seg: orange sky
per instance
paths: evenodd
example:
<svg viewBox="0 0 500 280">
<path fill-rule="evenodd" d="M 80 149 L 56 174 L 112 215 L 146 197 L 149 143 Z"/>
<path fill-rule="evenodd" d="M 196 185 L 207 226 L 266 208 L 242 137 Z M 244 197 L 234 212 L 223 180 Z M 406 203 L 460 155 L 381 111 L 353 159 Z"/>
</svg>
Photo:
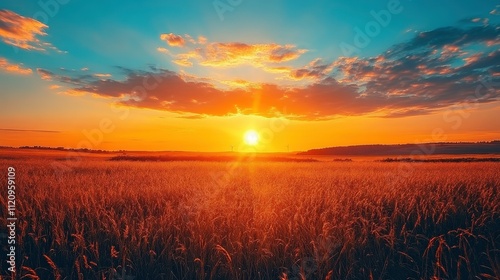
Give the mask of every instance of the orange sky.
<svg viewBox="0 0 500 280">
<path fill-rule="evenodd" d="M 312 121 L 291 120 L 284 118 L 271 118 L 241 115 L 195 119 L 180 118 L 174 114 L 155 110 L 111 106 L 102 100 L 86 96 L 76 98 L 65 95 L 52 95 L 55 112 L 36 111 L 38 100 L 27 100 L 19 101 L 24 107 L 33 108 L 30 115 L 8 115 L 5 122 L 18 124 L 18 130 L 0 130 L 1 144 L 11 146 L 33 145 L 52 146 L 62 146 L 70 148 L 87 147 L 89 142 L 92 149 L 161 150 L 218 151 L 229 151 L 233 145 L 235 150 L 247 150 L 243 143 L 243 134 L 250 129 L 255 129 L 261 136 L 261 141 L 255 150 L 265 152 L 285 152 L 289 144 L 291 152 L 329 146 L 384 143 L 404 143 L 446 141 L 478 141 L 500 139 L 500 133 L 492 131 L 497 125 L 488 121 L 498 116 L 498 104 L 483 104 L 474 109 L 463 110 L 459 109 L 440 112 L 436 114 L 401 118 L 385 118 L 365 116 L 340 117 L 332 120 Z M 64 108 L 56 107 L 59 102 L 64 105 L 73 102 L 81 109 Z M 432 137 L 434 129 L 442 129 L 444 135 L 442 139 Z M 11 102 L 11 109 L 22 105 Z M 35 126 L 33 119 L 38 119 Z M 42 128 L 49 131 L 38 131 Z"/>
</svg>

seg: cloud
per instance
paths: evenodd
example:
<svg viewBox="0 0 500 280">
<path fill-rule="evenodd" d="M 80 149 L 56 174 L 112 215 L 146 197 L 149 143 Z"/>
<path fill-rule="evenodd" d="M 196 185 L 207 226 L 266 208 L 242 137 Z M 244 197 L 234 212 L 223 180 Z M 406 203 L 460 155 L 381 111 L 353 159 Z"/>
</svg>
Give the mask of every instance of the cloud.
<svg viewBox="0 0 500 280">
<path fill-rule="evenodd" d="M 400 44 L 391 50 L 390 56 L 394 56 L 422 49 L 428 50 L 440 48 L 446 45 L 465 45 L 490 41 L 498 41 L 500 30 L 499 26 L 495 25 L 489 25 L 485 26 L 475 26 L 465 29 L 454 27 L 445 27 L 425 32 L 420 33 L 409 42 Z"/>
<path fill-rule="evenodd" d="M 163 47 L 158 47 L 157 50 L 158 52 L 163 53 L 169 55 L 171 55 L 171 52 L 167 49 Z"/>
<path fill-rule="evenodd" d="M 208 43 L 205 47 L 196 49 L 195 52 L 197 55 L 192 57 L 198 60 L 200 65 L 214 67 L 226 67 L 242 65 L 252 65 L 257 67 L 261 67 L 270 63 L 280 63 L 294 60 L 301 56 L 307 50 L 297 49 L 294 45 L 262 44 L 248 44 L 237 42 L 233 42 L 231 43 Z"/>
<path fill-rule="evenodd" d="M 62 68 L 58 68 L 56 72 L 40 68 L 35 69 L 42 80 L 60 82 L 69 85 L 70 89 L 66 89 L 60 93 L 71 95 L 82 95 L 86 93 L 80 90 L 73 89 L 92 83 L 109 79 L 113 75 L 105 73 L 90 73 L 89 69 L 79 70 L 81 71 L 74 70 L 70 70 Z M 56 89 L 60 88 L 60 86 L 51 86 L 50 89 Z"/>
<path fill-rule="evenodd" d="M 191 67 L 193 64 L 194 63 L 190 60 L 199 56 L 196 52 L 189 52 L 187 53 L 180 54 L 174 57 L 176 58 L 172 61 L 172 62 L 180 66 L 189 67 Z"/>
<path fill-rule="evenodd" d="M 41 78 L 41 79 L 46 80 L 52 80 L 52 76 L 54 75 L 51 71 L 39 68 L 36 69 L 38 74 Z"/>
<path fill-rule="evenodd" d="M 418 34 L 411 40 L 394 46 L 377 56 L 363 58 L 355 57 L 342 57 L 330 63 L 317 59 L 299 69 L 270 63 L 270 61 L 287 61 L 295 58 L 289 53 L 299 51 L 291 45 L 264 44 L 256 45 L 237 43 L 207 43 L 206 47 L 185 53 L 185 61 L 227 66 L 256 62 L 270 71 L 287 74 L 296 79 L 310 79 L 311 83 L 301 87 L 279 86 L 275 84 L 250 84 L 243 80 L 218 82 L 233 86 L 228 89 L 222 89 L 215 86 L 215 82 L 206 78 L 199 78 L 155 67 L 145 71 L 121 68 L 126 75 L 124 79 L 97 79 L 92 75 L 81 75 L 56 74 L 48 70 L 38 69 L 39 74 L 69 85 L 74 93 L 90 93 L 94 95 L 113 99 L 121 105 L 174 112 L 192 118 L 208 116 L 223 116 L 235 114 L 251 114 L 269 117 L 284 115 L 290 119 L 309 120 L 322 120 L 349 115 L 370 115 L 391 118 L 429 114 L 456 104 L 471 101 L 485 103 L 499 101 L 500 91 L 497 86 L 500 81 L 500 51 L 493 46 L 499 42 L 498 26 L 473 26 L 466 29 L 442 28 Z"/>
<path fill-rule="evenodd" d="M 202 36 L 199 36 L 198 39 L 198 44 L 204 44 L 208 41 L 206 37 Z"/>
<path fill-rule="evenodd" d="M 23 75 L 28 75 L 32 73 L 32 70 L 29 68 L 24 68 L 21 64 L 17 64 L 9 62 L 7 59 L 3 58 L 0 57 L 0 71 L 16 74 Z"/>
<path fill-rule="evenodd" d="M 490 14 L 493 15 L 500 15 L 500 5 L 497 5 L 491 12 L 490 10 Z"/>
<path fill-rule="evenodd" d="M 326 77 L 332 70 L 334 65 L 331 63 L 323 63 L 321 59 L 315 59 L 303 68 L 295 69 L 291 70 L 289 74 L 290 78 L 296 80 L 300 80 L 308 78 L 314 80 L 320 80 Z"/>
<path fill-rule="evenodd" d="M 450 28 L 443 28 L 419 34 L 407 43 L 399 44 L 381 56 L 363 59 L 355 58 L 342 58 L 335 62 L 335 77 L 342 83 L 356 83 L 360 88 L 364 88 L 364 94 L 371 96 L 382 96 L 386 98 L 387 103 L 384 108 L 393 110 L 388 116 L 414 115 L 428 113 L 435 109 L 442 108 L 466 101 L 491 102 L 498 101 L 500 90 L 492 86 L 498 81 L 490 81 L 488 89 L 484 84 L 485 77 L 496 77 L 500 72 L 500 51 L 489 46 L 490 42 L 499 42 L 499 28 L 495 26 L 483 26 L 466 29 Z M 483 49 L 483 52 L 474 51 L 475 48 Z"/>
<path fill-rule="evenodd" d="M 179 66 L 190 67 L 195 64 L 208 67 L 233 67 L 243 65 L 250 65 L 264 70 L 276 68 L 274 64 L 278 64 L 295 60 L 308 51 L 304 49 L 299 49 L 294 45 L 281 45 L 273 43 L 263 44 L 250 44 L 239 42 L 208 42 L 207 37 L 199 36 L 197 41 L 187 34 L 184 37 L 190 42 L 189 46 L 184 43 L 186 42 L 182 36 L 171 34 L 161 34 L 161 39 L 166 41 L 171 46 L 185 46 L 187 49 L 183 52 L 173 55 L 173 62 Z M 156 49 L 160 52 L 172 55 L 170 51 L 164 48 Z"/>
<path fill-rule="evenodd" d="M 281 112 L 290 110 L 296 118 L 315 118 L 335 111 L 338 113 L 348 100 L 355 98 L 357 94 L 348 87 L 343 87 L 334 83 L 326 85 L 314 85 L 305 89 L 294 89 L 290 90 L 281 88 L 275 85 L 264 84 L 250 90 L 239 89 L 221 90 L 206 82 L 194 82 L 186 81 L 173 72 L 164 71 L 163 73 L 149 73 L 145 75 L 132 75 L 117 84 L 110 81 L 103 81 L 77 89 L 101 95 L 117 97 L 128 97 L 120 103 L 129 106 L 162 110 L 190 115 L 201 115 L 222 116 L 236 114 L 254 114 L 264 116 L 275 116 Z M 151 81 L 161 81 L 149 90 L 140 90 L 141 86 L 147 78 Z M 313 105 L 315 111 L 311 111 L 310 104 L 302 102 L 311 98 L 311 102 L 324 101 Z M 328 100 L 329 90 L 334 90 L 336 98 Z"/>
<path fill-rule="evenodd" d="M 197 44 L 197 42 L 193 37 L 188 34 L 185 34 L 184 36 L 185 40 L 192 44 Z"/>
<path fill-rule="evenodd" d="M 174 33 L 170 33 L 168 34 L 161 34 L 160 38 L 168 43 L 168 45 L 178 47 L 182 47 L 185 45 L 185 41 L 183 37 L 182 36 L 173 34 Z"/>
<path fill-rule="evenodd" d="M 474 24 L 481 23 L 486 26 L 487 25 L 489 25 L 490 19 L 488 18 L 474 17 L 470 17 L 472 18 L 466 18 L 459 21 L 459 23 L 464 24 L 470 24 L 470 23 Z"/>
<path fill-rule="evenodd" d="M 44 43 L 37 37 L 47 35 L 44 31 L 48 26 L 34 19 L 28 17 L 24 17 L 18 14 L 8 10 L 0 10 L 0 36 L 4 43 L 8 44 L 27 50 L 44 50 L 53 47 L 48 43 Z"/>
<path fill-rule="evenodd" d="M 36 130 L 20 129 L 16 129 L 0 128 L 0 131 L 15 132 L 28 132 L 45 133 L 61 133 L 61 131 L 47 130 Z"/>
<path fill-rule="evenodd" d="M 46 70 L 40 69 L 39 72 L 49 75 L 51 79 L 72 84 L 72 92 L 77 92 L 94 94 L 99 96 L 116 98 L 123 105 L 135 107 L 169 111 L 192 117 L 213 116 L 222 116 L 234 114 L 255 114 L 265 116 L 275 116 L 286 109 L 293 113 L 290 117 L 303 118 L 319 118 L 334 111 L 341 112 L 352 112 L 346 109 L 340 110 L 349 99 L 355 98 L 358 94 L 350 87 L 344 87 L 330 80 L 327 84 L 317 84 L 304 89 L 286 89 L 270 84 L 263 84 L 253 87 L 249 90 L 240 88 L 225 90 L 218 89 L 210 83 L 203 81 L 195 81 L 191 79 L 185 79 L 175 72 L 159 69 L 152 71 L 139 71 L 127 70 L 127 78 L 123 80 L 96 80 L 91 82 L 77 77 L 71 77 L 58 75 Z M 328 102 L 329 90 L 334 90 L 336 97 Z M 246 81 L 233 81 L 244 85 Z M 310 110 L 310 105 L 315 106 L 315 111 Z M 309 104 L 321 100 L 318 104 Z"/>
<path fill-rule="evenodd" d="M 96 77 L 101 79 L 104 78 L 110 78 L 112 75 L 108 73 L 94 73 L 96 74 L 92 74 Z"/>
</svg>

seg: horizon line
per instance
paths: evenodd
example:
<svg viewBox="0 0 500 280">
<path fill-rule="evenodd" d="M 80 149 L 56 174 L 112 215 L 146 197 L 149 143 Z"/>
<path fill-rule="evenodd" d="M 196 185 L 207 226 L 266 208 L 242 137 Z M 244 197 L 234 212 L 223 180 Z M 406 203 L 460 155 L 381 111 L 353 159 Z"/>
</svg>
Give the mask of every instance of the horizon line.
<svg viewBox="0 0 500 280">
<path fill-rule="evenodd" d="M 51 146 L 41 146 L 35 145 L 31 146 L 27 145 L 19 146 L 6 146 L 0 145 L 0 149 L 30 149 L 51 150 L 72 151 L 95 152 L 174 152 L 197 153 L 252 153 L 247 151 L 233 151 L 229 150 L 221 151 L 211 151 L 189 150 L 128 150 L 124 149 L 116 150 L 100 149 L 74 148 L 70 148 L 63 146 L 59 146 L 55 147 Z M 268 153 L 281 153 L 286 154 L 303 152 L 323 149 L 347 147 L 377 146 L 393 146 L 410 145 L 433 144 L 473 144 L 500 143 L 500 139 L 492 139 L 494 140 L 474 141 L 461 141 L 429 142 L 407 143 L 378 144 L 360 144 L 348 145 L 328 146 L 316 148 L 311 148 L 306 150 L 288 151 L 256 151 L 253 153 L 259 153 L 263 154 Z"/>
</svg>

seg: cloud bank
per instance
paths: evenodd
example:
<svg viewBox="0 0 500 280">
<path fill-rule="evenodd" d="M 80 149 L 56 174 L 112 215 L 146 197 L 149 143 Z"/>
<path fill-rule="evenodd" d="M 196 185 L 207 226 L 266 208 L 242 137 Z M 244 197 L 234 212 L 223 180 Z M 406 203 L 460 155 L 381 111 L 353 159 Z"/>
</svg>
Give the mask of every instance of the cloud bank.
<svg viewBox="0 0 500 280">
<path fill-rule="evenodd" d="M 240 80 L 232 82 L 247 86 L 219 89 L 208 79 L 190 77 L 164 69 L 152 68 L 146 71 L 120 68 L 127 76 L 120 80 L 86 74 L 72 76 L 54 73 L 45 69 L 37 69 L 42 78 L 55 80 L 69 85 L 72 93 L 88 93 L 117 99 L 119 103 L 128 106 L 176 112 L 187 117 L 222 116 L 237 114 L 251 114 L 270 117 L 284 114 L 288 118 L 302 120 L 321 120 L 334 118 L 338 116 L 371 114 L 382 117 L 398 117 L 427 114 L 464 101 L 489 102 L 499 101 L 500 92 L 498 86 L 500 79 L 500 26 L 483 25 L 464 28 L 447 27 L 419 33 L 409 41 L 394 46 L 376 57 L 341 57 L 329 63 L 317 58 L 302 68 L 294 68 L 279 63 L 295 60 L 306 51 L 292 45 L 229 43 L 209 42 L 205 39 L 202 43 L 189 37 L 171 34 L 164 38 L 170 46 L 175 46 L 187 50 L 174 57 L 174 62 L 184 66 L 190 66 L 194 63 L 208 67 L 231 67 L 236 65 L 249 64 L 280 73 L 292 79 L 311 79 L 311 83 L 302 87 L 287 87 L 274 84 L 251 84 Z"/>
</svg>

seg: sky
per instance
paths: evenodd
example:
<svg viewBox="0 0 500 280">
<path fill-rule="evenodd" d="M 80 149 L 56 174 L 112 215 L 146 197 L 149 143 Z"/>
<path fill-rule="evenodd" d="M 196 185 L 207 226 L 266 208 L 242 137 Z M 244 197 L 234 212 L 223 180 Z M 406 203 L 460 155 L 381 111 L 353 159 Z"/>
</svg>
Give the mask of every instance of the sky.
<svg viewBox="0 0 500 280">
<path fill-rule="evenodd" d="M 238 151 L 283 152 L 333 146 L 453 141 L 486 141 L 500 139 L 500 47 L 500 6 L 497 1 L 418 1 L 406 0 L 360 1 L 266 1 L 256 0 L 158 1 L 3 0 L 0 4 L 0 146 L 42 146 L 115 150 Z M 256 146 L 248 147 L 243 136 L 250 130 L 257 132 L 260 140 Z"/>
</svg>

